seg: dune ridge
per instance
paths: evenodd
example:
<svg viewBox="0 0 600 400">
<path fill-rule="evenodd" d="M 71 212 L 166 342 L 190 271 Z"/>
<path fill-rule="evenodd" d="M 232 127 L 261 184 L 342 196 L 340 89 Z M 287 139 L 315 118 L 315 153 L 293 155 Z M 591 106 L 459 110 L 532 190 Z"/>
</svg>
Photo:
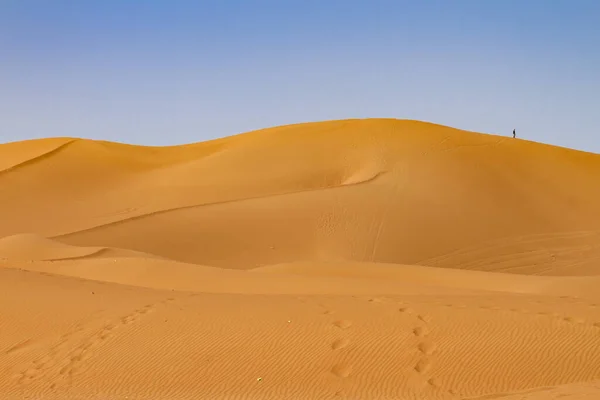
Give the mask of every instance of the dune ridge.
<svg viewBox="0 0 600 400">
<path fill-rule="evenodd" d="M 103 247 L 89 247 L 73 246 L 64 244 L 55 240 L 48 239 L 36 234 L 19 234 L 0 239 L 0 260 L 12 262 L 17 262 L 28 261 L 28 262 L 45 261 L 80 260 L 84 258 L 103 258 L 120 257 L 157 258 L 157 256 L 129 250 Z"/>
<path fill-rule="evenodd" d="M 600 155 L 411 120 L 356 119 L 286 125 L 188 145 L 153 147 L 71 138 L 55 138 L 0 144 L 0 398 L 76 399 L 282 399 L 586 399 L 600 396 L 600 184 Z"/>
<path fill-rule="evenodd" d="M 68 139 L 56 138 L 54 139 L 47 139 L 40 143 L 39 141 L 15 142 L 4 144 L 4 149 L 5 153 L 0 166 L 0 173 L 4 173 L 12 171 L 20 167 L 33 164 L 41 161 L 45 158 L 49 157 L 65 148 L 77 139 Z M 49 144 L 49 149 L 43 148 Z"/>
</svg>

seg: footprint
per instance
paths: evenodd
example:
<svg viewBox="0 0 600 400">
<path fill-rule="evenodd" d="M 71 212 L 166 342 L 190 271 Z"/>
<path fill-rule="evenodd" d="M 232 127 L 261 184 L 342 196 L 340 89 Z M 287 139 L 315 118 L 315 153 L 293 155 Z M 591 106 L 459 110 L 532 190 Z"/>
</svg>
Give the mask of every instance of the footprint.
<svg viewBox="0 0 600 400">
<path fill-rule="evenodd" d="M 581 324 L 585 322 L 583 319 L 575 317 L 564 317 L 563 319 L 565 322 Z"/>
<path fill-rule="evenodd" d="M 338 320 L 333 323 L 334 325 L 335 326 L 341 329 L 348 329 L 351 325 L 352 327 L 352 322 L 348 320 Z"/>
<path fill-rule="evenodd" d="M 32 362 L 34 368 L 30 368 L 18 375 L 18 384 L 25 384 L 39 377 L 42 372 L 54 367 L 62 366 L 59 371 L 60 375 L 72 377 L 76 370 L 77 365 L 88 358 L 92 355 L 90 350 L 104 340 L 114 334 L 114 330 L 119 328 L 119 324 L 111 323 L 107 323 L 99 332 L 88 338 L 78 346 L 69 350 L 69 344 L 74 334 L 83 331 L 84 328 L 80 326 L 76 329 L 61 335 L 58 341 L 54 346 L 50 348 L 46 355 Z M 138 320 L 142 314 L 149 312 L 153 309 L 153 305 L 148 305 L 120 319 L 120 324 L 124 325 L 132 323 Z M 22 347 L 28 342 L 23 342 L 8 350 L 13 352 Z M 59 360 L 67 360 L 67 365 L 65 365 Z M 60 356 L 63 353 L 67 354 Z"/>
<path fill-rule="evenodd" d="M 410 314 L 414 311 L 410 308 L 406 307 L 402 307 L 397 310 L 402 313 L 406 313 Z"/>
<path fill-rule="evenodd" d="M 78 361 L 82 359 L 82 356 L 84 352 L 83 346 L 73 351 L 71 358 L 71 360 L 73 360 Z"/>
<path fill-rule="evenodd" d="M 345 378 L 349 376 L 350 375 L 352 371 L 352 367 L 348 365 L 342 364 L 336 364 L 331 370 L 332 373 L 337 376 L 341 378 Z"/>
<path fill-rule="evenodd" d="M 420 326 L 413 329 L 413 331 L 414 335 L 418 337 L 423 337 L 429 334 L 429 330 L 425 327 L 422 327 Z"/>
<path fill-rule="evenodd" d="M 348 346 L 350 342 L 348 339 L 339 339 L 335 341 L 334 341 L 331 346 L 333 350 L 338 350 Z"/>
<path fill-rule="evenodd" d="M 22 351 L 27 349 L 28 348 L 32 345 L 33 341 L 32 339 L 27 339 L 11 347 L 7 350 L 5 352 L 6 355 L 8 355 Z"/>
<path fill-rule="evenodd" d="M 593 327 L 600 328 L 600 322 L 597 322 L 592 325 L 595 326 Z"/>
<path fill-rule="evenodd" d="M 52 360 L 50 356 L 49 355 L 45 355 L 40 359 L 33 361 L 34 365 L 39 366 L 37 365 L 42 366 L 49 363 Z"/>
<path fill-rule="evenodd" d="M 427 382 L 430 386 L 435 387 L 440 387 L 440 383 L 438 379 L 434 378 L 430 378 Z"/>
<path fill-rule="evenodd" d="M 322 312 L 324 313 L 322 314 L 326 315 L 330 315 L 334 313 L 332 310 L 326 310 Z"/>
<path fill-rule="evenodd" d="M 104 327 L 104 330 L 109 331 L 110 331 L 116 328 L 117 326 L 114 324 L 109 324 Z"/>
<path fill-rule="evenodd" d="M 418 317 L 417 318 L 423 322 L 427 323 L 431 322 L 431 317 L 430 317 L 427 315 L 418 315 Z"/>
<path fill-rule="evenodd" d="M 371 298 L 367 301 L 373 303 L 381 303 L 385 302 L 385 299 L 383 298 Z"/>
<path fill-rule="evenodd" d="M 421 373 L 427 373 L 431 367 L 431 363 L 425 358 L 421 358 L 423 359 L 419 360 L 414 369 L 418 372 Z"/>
<path fill-rule="evenodd" d="M 106 329 L 104 329 L 98 334 L 98 337 L 100 340 L 104 340 L 111 336 L 111 331 Z"/>
<path fill-rule="evenodd" d="M 135 315 L 130 315 L 125 317 L 121 320 L 123 324 L 130 324 L 136 321 L 137 319 L 136 315 L 134 314 Z"/>
<path fill-rule="evenodd" d="M 436 345 L 430 342 L 420 342 L 418 346 L 419 351 L 426 355 L 431 355 L 436 351 L 437 347 Z"/>
</svg>

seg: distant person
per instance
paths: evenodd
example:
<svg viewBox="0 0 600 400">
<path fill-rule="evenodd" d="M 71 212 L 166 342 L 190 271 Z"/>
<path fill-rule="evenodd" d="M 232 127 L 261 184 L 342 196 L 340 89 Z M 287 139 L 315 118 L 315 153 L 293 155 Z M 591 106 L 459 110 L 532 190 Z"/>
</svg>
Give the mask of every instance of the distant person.
<svg viewBox="0 0 600 400">
<path fill-rule="evenodd" d="M 517 130 L 513 129 L 513 138 L 516 138 L 516 131 Z"/>
</svg>

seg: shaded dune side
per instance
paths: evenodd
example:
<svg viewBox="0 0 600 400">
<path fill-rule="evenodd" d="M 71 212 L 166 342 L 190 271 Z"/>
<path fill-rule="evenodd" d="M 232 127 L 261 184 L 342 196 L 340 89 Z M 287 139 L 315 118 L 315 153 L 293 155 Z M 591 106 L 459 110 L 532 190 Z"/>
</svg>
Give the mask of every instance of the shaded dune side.
<svg viewBox="0 0 600 400">
<path fill-rule="evenodd" d="M 440 267 L 460 265 L 462 269 L 527 274 L 540 274 L 540 272 L 550 272 L 554 275 L 598 275 L 599 271 L 598 266 L 600 262 L 600 230 L 584 230 L 582 231 L 550 232 L 541 234 L 522 235 L 489 241 L 450 252 L 441 256 L 437 256 L 419 261 L 417 264 Z"/>
<path fill-rule="evenodd" d="M 115 283 L 125 285 L 182 292 L 241 294 L 287 295 L 377 295 L 383 293 L 390 295 L 407 294 L 440 294 L 455 295 L 469 293 L 482 293 L 483 291 L 473 285 L 470 290 L 464 287 L 455 288 L 449 285 L 419 283 L 418 287 L 409 279 L 401 280 L 339 276 L 303 276 L 296 274 L 269 274 L 250 271 L 232 270 L 194 264 L 188 264 L 167 260 L 139 257 L 120 257 L 116 255 L 109 257 L 97 253 L 83 258 L 39 261 L 0 260 L 0 268 L 12 269 L 81 278 L 90 280 Z"/>
<path fill-rule="evenodd" d="M 41 260 L 21 259 L 0 260 L 0 267 L 55 274 L 142 287 L 171 290 L 211 293 L 337 295 L 360 295 L 438 294 L 457 295 L 491 293 L 498 293 L 549 296 L 566 296 L 600 302 L 597 288 L 600 283 L 600 277 L 550 277 L 528 276 L 416 266 L 363 263 L 297 263 L 269 266 L 247 271 L 231 270 L 193 264 L 188 264 L 146 256 L 137 256 L 113 249 L 105 249 L 83 256 Z"/>
<path fill-rule="evenodd" d="M 381 173 L 377 172 L 369 173 L 362 171 L 363 172 L 352 176 L 350 180 L 337 182 L 330 186 L 326 186 L 294 191 L 268 194 L 252 197 L 241 198 L 189 205 L 159 210 L 143 214 L 125 218 L 80 230 L 72 233 L 68 233 L 55 236 L 55 238 L 63 238 L 67 239 L 71 236 L 78 236 L 84 233 L 107 228 L 117 225 L 130 223 L 138 220 L 147 219 L 158 215 L 184 211 L 204 207 L 223 205 L 231 203 L 241 202 L 264 199 L 315 191 L 319 192 L 323 190 L 340 188 L 344 186 L 357 185 L 367 183 L 373 181 L 379 177 Z"/>
<path fill-rule="evenodd" d="M 397 209 L 382 216 L 386 201 L 384 185 L 389 176 L 384 175 L 364 185 L 368 190 L 362 191 L 361 185 L 241 201 L 211 206 L 176 210 L 90 231 L 62 237 L 64 241 L 75 244 L 99 243 L 104 246 L 132 248 L 141 251 L 150 249 L 163 256 L 188 262 L 232 268 L 252 268 L 258 266 L 302 260 L 325 261 L 341 261 L 345 260 L 399 262 L 405 259 L 413 260 L 422 265 L 432 265 L 498 272 L 516 272 L 528 274 L 565 275 L 598 275 L 598 264 L 593 261 L 598 253 L 598 243 L 592 234 L 582 237 L 579 243 L 568 238 L 574 233 L 546 234 L 554 239 L 528 242 L 527 237 L 535 239 L 540 235 L 518 235 L 505 237 L 503 247 L 495 253 L 486 242 L 480 243 L 476 230 L 458 229 L 460 222 L 456 221 L 445 230 L 425 230 L 422 223 L 431 221 L 437 214 L 436 210 L 419 215 L 419 210 Z M 444 263 L 422 261 L 422 256 L 439 254 L 444 247 L 451 254 Z M 467 240 L 471 242 L 470 248 L 477 251 L 468 252 L 466 257 L 452 256 L 452 250 Z M 526 228 L 520 223 L 498 221 L 507 233 L 516 228 Z M 261 226 L 260 235 L 256 234 L 256 226 Z"/>
<path fill-rule="evenodd" d="M 565 296 L 574 296 L 591 299 L 600 300 L 600 295 L 597 290 L 600 280 L 600 276 L 592 277 L 566 277 L 532 276 L 490 272 L 475 271 L 408 265 L 348 262 L 331 262 L 325 263 L 303 262 L 293 262 L 295 263 L 272 265 L 253 269 L 252 271 L 270 274 L 289 274 L 314 277 L 340 277 L 358 279 L 367 279 L 390 280 L 418 286 L 423 285 L 479 291 Z"/>
</svg>

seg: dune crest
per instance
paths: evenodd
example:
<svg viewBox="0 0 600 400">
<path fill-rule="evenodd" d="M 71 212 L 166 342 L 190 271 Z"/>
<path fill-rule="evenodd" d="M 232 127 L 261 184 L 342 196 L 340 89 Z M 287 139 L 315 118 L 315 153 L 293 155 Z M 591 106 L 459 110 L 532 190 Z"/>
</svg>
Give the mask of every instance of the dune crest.
<svg viewBox="0 0 600 400">
<path fill-rule="evenodd" d="M 57 138 L 0 144 L 0 398 L 79 399 L 226 399 L 424 399 L 428 400 L 489 399 L 585 399 L 600 394 L 600 155 L 411 120 L 369 119 L 318 122 L 275 127 L 190 145 L 152 147 L 70 138 Z"/>
<path fill-rule="evenodd" d="M 156 256 L 130 250 L 101 247 L 84 247 L 68 245 L 55 240 L 48 239 L 36 234 L 19 234 L 0 239 L 0 260 L 13 262 L 55 261 L 89 258 L 133 257 L 144 258 L 156 258 Z"/>
</svg>

